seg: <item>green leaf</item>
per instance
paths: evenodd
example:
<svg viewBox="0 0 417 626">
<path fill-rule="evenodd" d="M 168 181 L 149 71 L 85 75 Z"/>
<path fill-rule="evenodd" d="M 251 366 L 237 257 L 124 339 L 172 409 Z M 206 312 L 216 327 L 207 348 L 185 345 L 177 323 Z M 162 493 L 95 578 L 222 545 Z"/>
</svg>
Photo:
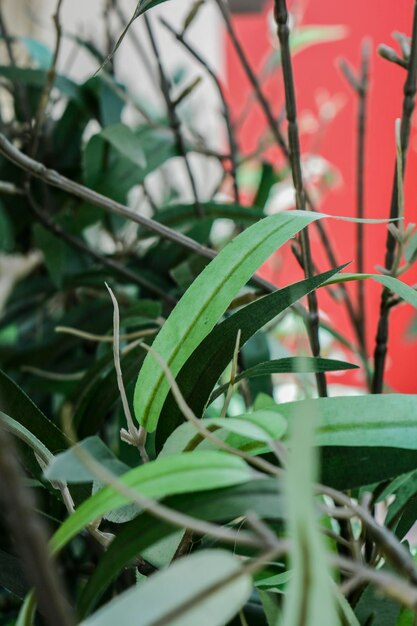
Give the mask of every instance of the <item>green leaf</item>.
<svg viewBox="0 0 417 626">
<path fill-rule="evenodd" d="M 268 217 L 253 225 L 228 244 L 197 278 L 178 303 L 159 333 L 153 346 L 170 368 L 175 377 L 191 354 L 210 332 L 233 298 L 246 283 L 263 262 L 275 251 L 303 228 L 323 216 L 316 213 L 288 212 Z M 169 385 L 158 363 L 148 354 L 141 369 L 136 386 L 134 400 L 135 413 L 139 423 L 150 432 L 156 429 L 161 409 L 169 390 Z"/>
<path fill-rule="evenodd" d="M 287 429 L 287 422 L 276 411 L 260 410 L 253 413 L 230 418 L 208 418 L 203 420 L 202 424 L 211 431 L 217 431 L 215 435 L 229 443 L 226 433 L 232 433 L 238 436 L 233 438 L 233 446 L 239 448 L 245 447 L 250 442 L 268 442 L 282 439 Z M 196 449 L 203 441 L 206 448 L 211 449 L 214 445 L 197 432 L 193 425 L 187 422 L 178 427 L 167 440 L 158 458 Z M 262 451 L 266 448 L 262 446 Z"/>
<path fill-rule="evenodd" d="M 417 294 L 416 290 L 410 287 L 402 281 L 391 276 L 375 274 L 356 274 L 344 273 L 334 279 L 330 279 L 327 284 L 330 284 L 360 280 L 365 280 L 370 278 L 375 281 L 381 284 L 397 295 L 415 308 L 417 308 Z"/>
<path fill-rule="evenodd" d="M 285 491 L 288 514 L 288 531 L 292 546 L 290 552 L 290 565 L 292 572 L 285 600 L 283 622 L 287 626 L 315 626 L 319 624 L 323 626 L 336 626 L 341 623 L 338 618 L 335 593 L 327 561 L 325 544 L 321 535 L 315 502 L 313 485 L 318 475 L 318 453 L 314 445 L 316 421 L 321 417 L 316 407 L 311 407 L 306 420 L 304 411 L 299 405 L 294 413 L 291 425 L 290 452 L 287 468 Z"/>
<path fill-rule="evenodd" d="M 140 168 L 143 169 L 146 167 L 146 158 L 137 136 L 131 128 L 124 124 L 120 123 L 115 125 L 109 126 L 100 133 L 100 136 L 113 146 L 117 150 Z"/>
<path fill-rule="evenodd" d="M 36 246 L 42 251 L 45 264 L 51 279 L 54 284 L 58 289 L 62 287 L 67 263 L 67 259 L 71 254 L 66 243 L 39 224 L 35 224 L 33 228 L 34 235 Z"/>
<path fill-rule="evenodd" d="M 44 44 L 36 39 L 29 37 L 22 37 L 24 36 L 16 38 L 26 47 L 27 51 L 30 56 L 40 69 L 48 70 L 51 66 L 53 61 L 53 56 L 52 52 L 49 47 Z"/>
<path fill-rule="evenodd" d="M 83 158 L 84 181 L 86 185 L 118 201 L 124 202 L 128 191 L 134 186 L 142 183 L 148 174 L 157 169 L 170 158 L 177 155 L 176 143 L 173 134 L 169 129 L 141 126 L 134 130 L 123 124 L 117 124 L 108 127 L 91 138 L 84 149 Z"/>
<path fill-rule="evenodd" d="M 312 399 L 282 404 L 276 410 L 290 421 L 299 413 L 305 416 L 306 423 L 311 413 L 319 415 L 319 419 L 316 442 L 320 446 L 353 446 L 392 447 L 417 450 L 417 395 L 389 394 L 387 395 L 378 395 L 343 397 Z"/>
<path fill-rule="evenodd" d="M 216 431 L 216 436 L 239 449 L 245 448 L 253 442 L 264 442 L 277 441 L 283 437 L 287 429 L 287 421 L 276 412 L 263 409 L 250 414 L 227 418 L 217 417 L 204 419 L 202 423 L 209 431 Z M 192 424 L 186 422 L 177 428 L 168 438 L 158 457 L 169 456 L 182 452 L 194 450 L 203 443 L 204 449 L 213 449 L 214 445 L 197 432 Z M 233 437 L 229 440 L 226 433 L 232 433 L 237 436 Z M 259 450 L 264 451 L 269 449 L 262 446 Z M 258 446 L 250 446 L 257 450 Z"/>
<path fill-rule="evenodd" d="M 310 373 L 349 370 L 358 368 L 358 366 L 343 361 L 314 357 L 288 357 L 274 360 L 262 363 L 243 371 L 234 378 L 236 383 L 242 380 L 271 374 L 284 373 Z M 228 384 L 224 384 L 214 391 L 210 398 L 210 403 L 218 397 L 227 390 Z"/>
<path fill-rule="evenodd" d="M 48 419 L 19 387 L 4 373 L 0 370 L 0 411 L 22 427 L 22 432 L 33 437 L 40 442 L 40 444 L 53 454 L 60 452 L 68 447 L 68 441 L 62 432 Z M 22 459 L 27 470 L 37 477 L 41 476 L 39 465 L 34 457 L 32 449 L 28 450 L 26 444 L 22 450 Z"/>
<path fill-rule="evenodd" d="M 125 485 L 135 490 L 141 495 L 151 498 L 160 498 L 170 495 L 218 488 L 248 482 L 256 476 L 242 459 L 220 452 L 209 451 L 207 452 L 196 452 L 158 459 L 147 464 L 136 468 L 119 478 Z M 51 544 L 54 551 L 59 550 L 79 532 L 94 520 L 125 504 L 129 501 L 111 486 L 106 486 L 83 503 L 70 518 L 65 521 L 52 538 Z"/>
<path fill-rule="evenodd" d="M 355 608 L 355 613 L 361 625 L 365 625 L 370 623 L 376 626 L 396 626 L 401 610 L 401 604 L 389 597 L 384 596 L 382 593 L 369 584 L 362 594 Z"/>
<path fill-rule="evenodd" d="M 0 65 L 0 75 L 9 80 L 20 82 L 30 87 L 36 87 L 42 90 L 47 80 L 47 70 L 43 69 L 38 69 L 17 67 L 6 65 Z M 65 96 L 70 99 L 75 101 L 84 108 L 85 103 L 80 86 L 69 78 L 58 74 L 55 79 L 54 83 L 54 87 L 58 90 Z"/>
<path fill-rule="evenodd" d="M 264 519 L 283 519 L 283 499 L 279 496 L 276 479 L 268 478 L 250 483 L 220 490 L 175 496 L 163 501 L 166 506 L 203 520 L 223 523 L 240 517 L 251 510 Z M 97 567 L 88 582 L 81 596 L 79 608 L 80 616 L 84 617 L 105 590 L 135 555 L 140 554 L 159 540 L 176 532 L 175 528 L 168 523 L 157 520 L 148 513 L 143 513 L 123 527 L 100 560 Z"/>
<path fill-rule="evenodd" d="M 221 626 L 229 621 L 245 603 L 251 594 L 252 586 L 251 577 L 242 571 L 242 564 L 239 559 L 228 552 L 220 550 L 212 550 L 199 552 L 174 562 L 169 568 L 154 575 L 146 582 L 127 591 L 105 606 L 84 622 L 80 626 L 112 626 L 116 623 L 120 626 L 129 626 L 133 623 L 137 626 L 192 626 L 198 625 Z"/>
<path fill-rule="evenodd" d="M 76 444 L 68 450 L 52 458 L 43 475 L 50 481 L 58 481 L 66 483 L 78 483 L 93 482 L 96 478 L 82 461 L 80 452 L 91 456 L 102 465 L 117 476 L 126 473 L 130 468 L 116 458 L 111 451 L 98 436 L 88 438 L 81 442 Z"/>
<path fill-rule="evenodd" d="M 231 219 L 238 222 L 245 223 L 254 223 L 265 216 L 262 209 L 253 206 L 249 207 L 227 203 L 201 202 L 201 207 L 203 208 L 205 217 L 212 219 Z M 177 228 L 191 221 L 194 222 L 196 218 L 195 207 L 195 203 L 191 204 L 182 204 L 162 207 L 154 217 L 155 220 L 168 226 Z"/>
<path fill-rule="evenodd" d="M 187 361 L 178 375 L 177 382 L 187 402 L 197 416 L 201 416 L 211 393 L 216 383 L 232 358 L 238 330 L 241 329 L 241 347 L 245 344 L 257 331 L 290 306 L 325 282 L 329 278 L 341 270 L 343 266 L 325 273 L 278 290 L 257 300 L 241 309 L 216 326 L 202 342 Z M 171 392 L 167 398 L 163 407 L 156 435 L 157 448 L 161 449 L 167 438 L 184 420 L 183 416 Z"/>
<path fill-rule="evenodd" d="M 413 263 L 417 258 L 417 231 L 413 233 L 413 234 L 408 242 L 408 243 L 405 249 L 404 254 L 405 258 L 408 263 Z"/>
</svg>

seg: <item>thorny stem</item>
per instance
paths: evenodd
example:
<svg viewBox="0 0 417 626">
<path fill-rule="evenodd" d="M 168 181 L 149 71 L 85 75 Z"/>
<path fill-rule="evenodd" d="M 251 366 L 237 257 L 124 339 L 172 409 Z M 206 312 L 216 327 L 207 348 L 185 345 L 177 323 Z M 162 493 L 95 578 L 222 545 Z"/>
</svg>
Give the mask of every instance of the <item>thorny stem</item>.
<svg viewBox="0 0 417 626">
<path fill-rule="evenodd" d="M 199 199 L 196 183 L 187 152 L 183 136 L 181 130 L 181 123 L 176 111 L 176 107 L 171 98 L 169 81 L 166 76 L 161 57 L 160 52 L 149 17 L 145 13 L 144 18 L 144 22 L 154 55 L 157 62 L 159 74 L 161 91 L 167 108 L 168 119 L 175 138 L 178 152 L 183 159 L 194 198 L 196 208 L 196 212 L 199 217 L 204 217 L 204 211 Z"/>
<path fill-rule="evenodd" d="M 185 39 L 184 35 L 176 31 L 165 19 L 161 18 L 161 22 L 175 37 L 201 66 L 202 66 L 212 79 L 215 85 L 222 103 L 223 109 L 223 114 L 228 134 L 230 150 L 231 175 L 233 181 L 234 195 L 236 203 L 239 203 L 239 190 L 237 180 L 238 146 L 235 132 L 233 127 L 230 110 L 222 85 L 219 78 L 216 73 L 208 63 L 196 49 Z"/>
<path fill-rule="evenodd" d="M 411 42 L 411 49 L 406 80 L 404 86 L 404 95 L 402 109 L 401 131 L 400 142 L 403 165 L 402 170 L 402 177 L 404 177 L 407 161 L 407 154 L 410 135 L 412 115 L 414 110 L 417 85 L 417 0 L 415 0 Z M 372 392 L 381 394 L 383 390 L 385 366 L 389 333 L 390 291 L 384 287 L 381 298 L 379 319 L 374 356 L 374 375 L 372 383 Z M 399 187 L 402 183 L 399 179 L 398 169 L 396 166 L 394 176 L 394 182 L 391 200 L 390 219 L 396 219 L 399 214 Z M 388 231 L 386 246 L 385 267 L 388 271 L 392 270 L 395 258 L 396 240 L 392 233 Z"/>
<path fill-rule="evenodd" d="M 289 157 L 296 196 L 296 206 L 298 210 L 306 211 L 306 202 L 301 165 L 301 159 L 297 115 L 296 100 L 289 40 L 288 13 L 285 0 L 275 0 L 275 18 L 278 28 L 278 34 L 281 52 L 288 126 L 289 150 Z M 313 291 L 308 296 L 309 312 L 309 334 L 313 355 L 317 357 L 320 356 L 319 325 L 317 294 Z M 303 267 L 306 278 L 310 278 L 313 273 L 312 257 L 308 232 L 307 228 L 300 233 L 300 239 Z M 321 397 L 327 396 L 327 387 L 324 373 L 317 373 L 316 377 L 318 392 Z"/>
<path fill-rule="evenodd" d="M 36 513 L 32 492 L 24 487 L 14 445 L 2 425 L 0 431 L 0 498 L 9 528 L 23 562 L 28 580 L 35 588 L 41 611 L 46 623 L 50 626 L 72 626 L 76 623 L 70 606 L 66 601 L 60 579 L 54 563 L 50 560 L 45 531 Z"/>
</svg>

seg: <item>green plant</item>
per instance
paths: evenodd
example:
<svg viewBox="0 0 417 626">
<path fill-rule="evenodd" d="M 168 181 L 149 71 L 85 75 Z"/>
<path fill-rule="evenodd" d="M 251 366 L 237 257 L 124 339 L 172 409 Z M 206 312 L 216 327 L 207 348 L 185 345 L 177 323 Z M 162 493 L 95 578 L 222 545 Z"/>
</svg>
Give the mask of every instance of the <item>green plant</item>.
<svg viewBox="0 0 417 626">
<path fill-rule="evenodd" d="M 127 26 L 115 45 L 104 51 L 66 31 L 58 0 L 54 17 L 56 44 L 52 53 L 38 41 L 16 38 L 8 33 L 0 7 L 0 28 L 9 63 L 0 67 L 3 101 L 11 103 L 12 113 L 0 121 L 0 212 L 2 259 L 9 264 L 0 292 L 0 497 L 3 508 L 0 554 L 1 623 L 28 626 L 35 623 L 95 626 L 139 624 L 143 626 L 302 625 L 414 624 L 417 611 L 417 570 L 414 546 L 403 541 L 416 520 L 417 396 L 397 394 L 327 397 L 327 372 L 364 367 L 373 390 L 382 391 L 388 311 L 400 301 L 417 308 L 417 292 L 398 278 L 416 260 L 414 227 L 395 220 L 404 216 L 403 179 L 416 84 L 417 60 L 417 2 L 412 39 L 400 38 L 403 57 L 384 47 L 381 53 L 407 70 L 404 110 L 397 136 L 397 161 L 386 268 L 380 274 L 363 274 L 362 267 L 364 216 L 363 198 L 368 52 L 365 46 L 360 78 L 343 62 L 343 71 L 359 95 L 357 247 L 360 273 L 350 274 L 338 263 L 325 226 L 329 217 L 316 211 L 302 172 L 292 55 L 307 45 L 342 35 L 340 30 L 300 27 L 291 41 L 285 0 L 274 3 L 280 50 L 273 53 L 265 71 L 283 69 L 288 127 L 288 141 L 238 40 L 224 0 L 215 0 L 285 162 L 273 167 L 258 155 L 259 180 L 251 207 L 240 204 L 242 171 L 246 168 L 222 84 L 208 64 L 188 41 L 187 32 L 205 4 L 196 1 L 180 33 L 161 21 L 206 72 L 219 93 L 230 149 L 227 155 L 212 150 L 181 107 L 200 83 L 169 77 L 147 11 L 163 1 L 141 1 L 129 22 L 115 1 L 108 8 Z M 165 110 L 152 111 L 117 80 L 113 57 L 136 18 L 145 20 Z M 350 364 L 322 353 L 317 290 L 339 288 L 357 339 Z M 362 288 L 355 303 L 345 285 L 350 280 L 362 285 L 371 279 L 383 285 L 383 302 L 374 369 L 366 361 Z M 274 251 L 290 243 L 305 273 L 305 279 L 278 289 L 255 274 Z M 81 85 L 58 72 L 62 38 L 69 37 L 94 57 L 101 71 Z M 230 181 L 233 195 L 229 203 L 202 196 L 191 157 L 195 152 L 220 164 L 220 183 Z M 313 355 L 271 352 L 278 346 L 277 330 L 292 315 L 303 321 Z M 293 175 L 297 210 L 266 216 L 264 207 L 272 185 Z M 307 228 L 318 228 L 332 268 L 318 274 Z M 188 203 L 163 170 L 174 163 L 185 171 L 193 199 Z M 276 393 L 282 374 L 293 377 L 297 400 L 281 403 Z M 229 236 L 216 244 L 213 234 L 220 218 L 233 223 Z M 138 124 L 122 122 L 126 106 L 135 108 Z M 30 60 L 24 68 L 16 64 L 16 52 L 23 47 Z M 326 330 L 348 344 L 332 319 Z M 158 197 L 149 183 L 149 174 L 159 175 Z M 132 190 L 140 191 L 140 210 L 133 207 Z M 48 547 L 44 524 L 52 529 Z"/>
</svg>

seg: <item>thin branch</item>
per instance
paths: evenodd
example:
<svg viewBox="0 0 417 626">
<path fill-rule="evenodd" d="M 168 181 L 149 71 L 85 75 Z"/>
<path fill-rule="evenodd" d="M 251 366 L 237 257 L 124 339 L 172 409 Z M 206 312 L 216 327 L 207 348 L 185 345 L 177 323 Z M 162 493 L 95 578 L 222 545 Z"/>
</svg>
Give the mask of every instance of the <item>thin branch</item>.
<svg viewBox="0 0 417 626">
<path fill-rule="evenodd" d="M 51 92 L 55 81 L 57 64 L 61 46 L 62 37 L 61 12 L 63 0 L 57 0 L 56 9 L 52 19 L 54 23 L 56 33 L 56 37 L 52 60 L 47 75 L 45 84 L 41 93 L 33 127 L 31 144 L 30 149 L 30 155 L 35 155 L 38 149 L 40 139 Z"/>
<path fill-rule="evenodd" d="M 13 48 L 13 39 L 10 35 L 3 16 L 2 8 L 0 2 L 0 33 L 4 40 L 7 54 L 11 67 L 17 67 L 16 59 Z M 12 81 L 14 90 L 25 119 L 28 124 L 30 124 L 31 118 L 31 114 L 25 87 L 18 81 Z"/>
<path fill-rule="evenodd" d="M 0 499 L 2 503 L 2 507 L 11 535 L 15 540 L 18 551 L 20 555 L 29 581 L 35 588 L 41 611 L 46 623 L 50 626 L 74 626 L 75 620 L 71 608 L 65 598 L 61 581 L 54 563 L 50 560 L 45 531 L 35 511 L 35 505 L 32 492 L 27 489 L 23 483 L 14 445 L 4 428 L 0 425 Z"/>
<path fill-rule="evenodd" d="M 292 63 L 289 42 L 288 11 L 287 11 L 286 0 L 275 0 L 275 18 L 278 28 L 278 34 L 281 52 L 283 75 L 284 80 L 289 142 L 289 156 L 296 197 L 296 206 L 298 210 L 306 211 L 306 199 L 302 173 L 295 90 L 293 76 Z M 318 304 L 316 292 L 312 291 L 308 296 L 309 314 L 309 335 L 313 356 L 320 356 Z M 313 273 L 312 258 L 308 230 L 306 227 L 300 234 L 300 240 L 303 265 L 306 278 L 310 278 Z M 327 395 L 326 377 L 324 373 L 317 373 L 316 377 L 318 392 L 322 397 Z"/>
<path fill-rule="evenodd" d="M 147 435 L 146 430 L 141 426 L 137 429 L 133 421 L 124 385 L 120 359 L 120 347 L 119 343 L 120 327 L 120 316 L 118 302 L 112 290 L 106 283 L 106 287 L 110 295 L 113 306 L 113 347 L 115 371 L 116 371 L 117 383 L 128 428 L 128 430 L 122 429 L 120 434 L 123 441 L 138 448 L 143 464 L 150 460 L 145 447 Z"/>
<path fill-rule="evenodd" d="M 154 55 L 157 62 L 159 73 L 161 91 L 165 101 L 169 122 L 175 138 L 178 152 L 183 159 L 195 202 L 196 212 L 199 217 L 204 217 L 204 212 L 198 196 L 197 186 L 191 166 L 184 139 L 181 130 L 181 123 L 177 113 L 175 105 L 171 99 L 169 82 L 165 73 L 159 49 L 149 17 L 146 13 L 144 16 L 144 22 Z"/>
<path fill-rule="evenodd" d="M 237 181 L 238 153 L 239 152 L 236 135 L 233 127 L 230 109 L 220 80 L 216 73 L 208 63 L 196 49 L 185 39 L 184 35 L 176 31 L 164 18 L 160 18 L 161 23 L 167 28 L 192 56 L 205 70 L 212 79 L 217 90 L 222 103 L 223 113 L 229 140 L 230 152 L 231 173 L 233 184 L 235 201 L 239 204 L 239 190 Z"/>
<path fill-rule="evenodd" d="M 110 213 L 118 215 L 139 225 L 161 237 L 173 242 L 205 258 L 211 260 L 218 255 L 215 251 L 200 244 L 189 237 L 164 225 L 133 211 L 124 205 L 113 200 L 99 193 L 65 177 L 54 170 L 49 169 L 41 163 L 27 156 L 14 146 L 4 135 L 0 132 L 0 153 L 20 168 L 50 185 L 101 208 Z M 256 276 L 251 279 L 252 284 L 260 287 L 267 293 L 277 290 L 275 286 Z"/>
<path fill-rule="evenodd" d="M 215 0 L 216 3 L 222 15 L 228 34 L 247 77 L 253 89 L 276 142 L 280 148 L 285 157 L 289 160 L 289 150 L 283 135 L 280 130 L 278 123 L 273 114 L 270 106 L 262 90 L 256 75 L 250 64 L 241 44 L 234 29 L 228 7 L 225 0 Z"/>
<path fill-rule="evenodd" d="M 112 259 L 107 257 L 92 249 L 80 239 L 73 236 L 63 229 L 55 222 L 38 206 L 33 197 L 28 183 L 26 186 L 29 205 L 33 213 L 42 225 L 50 232 L 58 238 L 62 239 L 72 247 L 80 251 L 96 261 L 104 267 L 116 272 L 122 277 L 127 280 L 154 293 L 164 300 L 169 306 L 175 306 L 177 301 L 158 286 L 125 267 Z"/>
<path fill-rule="evenodd" d="M 110 486 L 117 492 L 124 496 L 129 501 L 147 511 L 156 518 L 182 529 L 188 529 L 202 536 L 207 535 L 226 543 L 256 548 L 263 548 L 265 543 L 252 534 L 244 531 L 235 531 L 230 528 L 221 526 L 195 518 L 170 508 L 143 495 L 126 485 L 117 477 L 98 462 L 82 448 L 78 447 L 73 449 L 83 463 L 99 482 Z"/>
<path fill-rule="evenodd" d="M 367 114 L 367 105 L 369 86 L 369 76 L 370 44 L 369 40 L 365 40 L 362 45 L 360 74 L 358 78 L 345 60 L 341 60 L 340 65 L 341 69 L 347 80 L 355 92 L 358 98 L 357 131 L 356 191 L 357 209 L 357 217 L 362 219 L 365 215 L 364 203 L 365 199 L 365 188 L 366 154 L 365 149 Z M 361 350 L 366 356 L 366 319 L 365 296 L 365 285 L 363 281 L 357 281 L 357 317 L 359 334 L 358 338 Z M 357 270 L 360 274 L 364 272 L 364 223 L 358 222 L 356 226 L 356 248 Z"/>
<path fill-rule="evenodd" d="M 407 163 L 407 156 L 411 127 L 412 115 L 414 111 L 417 85 L 417 0 L 415 0 L 412 31 L 411 48 L 406 80 L 404 86 L 404 94 L 402 110 L 401 133 L 400 141 L 403 164 L 402 169 L 402 178 L 404 177 Z M 383 393 L 385 366 L 389 333 L 390 291 L 385 288 L 381 295 L 380 314 L 376 338 L 374 357 L 374 375 L 372 383 L 372 393 Z M 398 169 L 396 166 L 391 202 L 390 219 L 398 218 L 399 212 L 399 188 L 401 184 L 398 173 Z M 394 263 L 397 241 L 389 229 L 386 244 L 385 269 L 391 270 Z"/>
<path fill-rule="evenodd" d="M 100 343 L 112 343 L 114 340 L 114 335 L 98 335 L 86 332 L 75 328 L 62 326 L 55 327 L 55 332 L 60 333 L 67 334 L 90 341 Z M 146 336 L 154 335 L 160 329 L 145 329 L 145 330 L 119 335 L 119 340 L 126 341 L 142 338 Z"/>
<path fill-rule="evenodd" d="M 268 101 L 263 92 L 258 79 L 248 59 L 235 31 L 227 5 L 225 0 L 215 0 L 224 20 L 227 31 L 243 69 L 248 79 L 266 119 L 270 130 L 277 144 L 286 160 L 290 161 L 289 149 L 279 127 L 279 120 L 275 118 Z M 315 225 L 328 260 L 332 267 L 337 267 L 339 264 L 324 225 L 318 220 Z M 359 331 L 355 311 L 347 289 L 345 285 L 341 284 L 340 288 L 350 321 L 357 335 Z M 317 210 L 311 197 L 307 190 L 304 190 L 306 201 L 312 212 Z"/>
</svg>

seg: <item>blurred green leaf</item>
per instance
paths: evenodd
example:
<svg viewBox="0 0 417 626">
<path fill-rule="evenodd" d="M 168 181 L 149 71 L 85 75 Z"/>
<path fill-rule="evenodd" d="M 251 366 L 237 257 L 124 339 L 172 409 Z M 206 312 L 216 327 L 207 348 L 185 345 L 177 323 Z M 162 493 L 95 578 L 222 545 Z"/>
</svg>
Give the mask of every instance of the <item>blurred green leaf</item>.
<svg viewBox="0 0 417 626">
<path fill-rule="evenodd" d="M 134 622 L 136 626 L 151 626 L 155 624 L 162 626 L 196 626 L 196 624 L 210 624 L 210 626 L 221 626 L 229 621 L 237 612 L 249 597 L 252 589 L 251 577 L 242 571 L 242 564 L 239 559 L 228 552 L 219 550 L 212 550 L 197 553 L 175 562 L 166 570 L 158 573 L 142 584 L 124 593 L 82 623 L 82 626 L 112 626 L 116 623 L 120 626 L 130 626 Z"/>
<path fill-rule="evenodd" d="M 151 498 L 160 498 L 170 495 L 223 487 L 248 482 L 254 479 L 254 473 L 242 459 L 220 452 L 196 452 L 159 459 L 133 469 L 118 479 L 125 485 L 135 490 L 141 495 Z M 79 532 L 94 520 L 127 503 L 126 498 L 109 485 L 102 489 L 87 500 L 77 509 L 73 515 L 64 522 L 52 538 L 51 544 L 53 551 L 59 550 Z"/>
</svg>

